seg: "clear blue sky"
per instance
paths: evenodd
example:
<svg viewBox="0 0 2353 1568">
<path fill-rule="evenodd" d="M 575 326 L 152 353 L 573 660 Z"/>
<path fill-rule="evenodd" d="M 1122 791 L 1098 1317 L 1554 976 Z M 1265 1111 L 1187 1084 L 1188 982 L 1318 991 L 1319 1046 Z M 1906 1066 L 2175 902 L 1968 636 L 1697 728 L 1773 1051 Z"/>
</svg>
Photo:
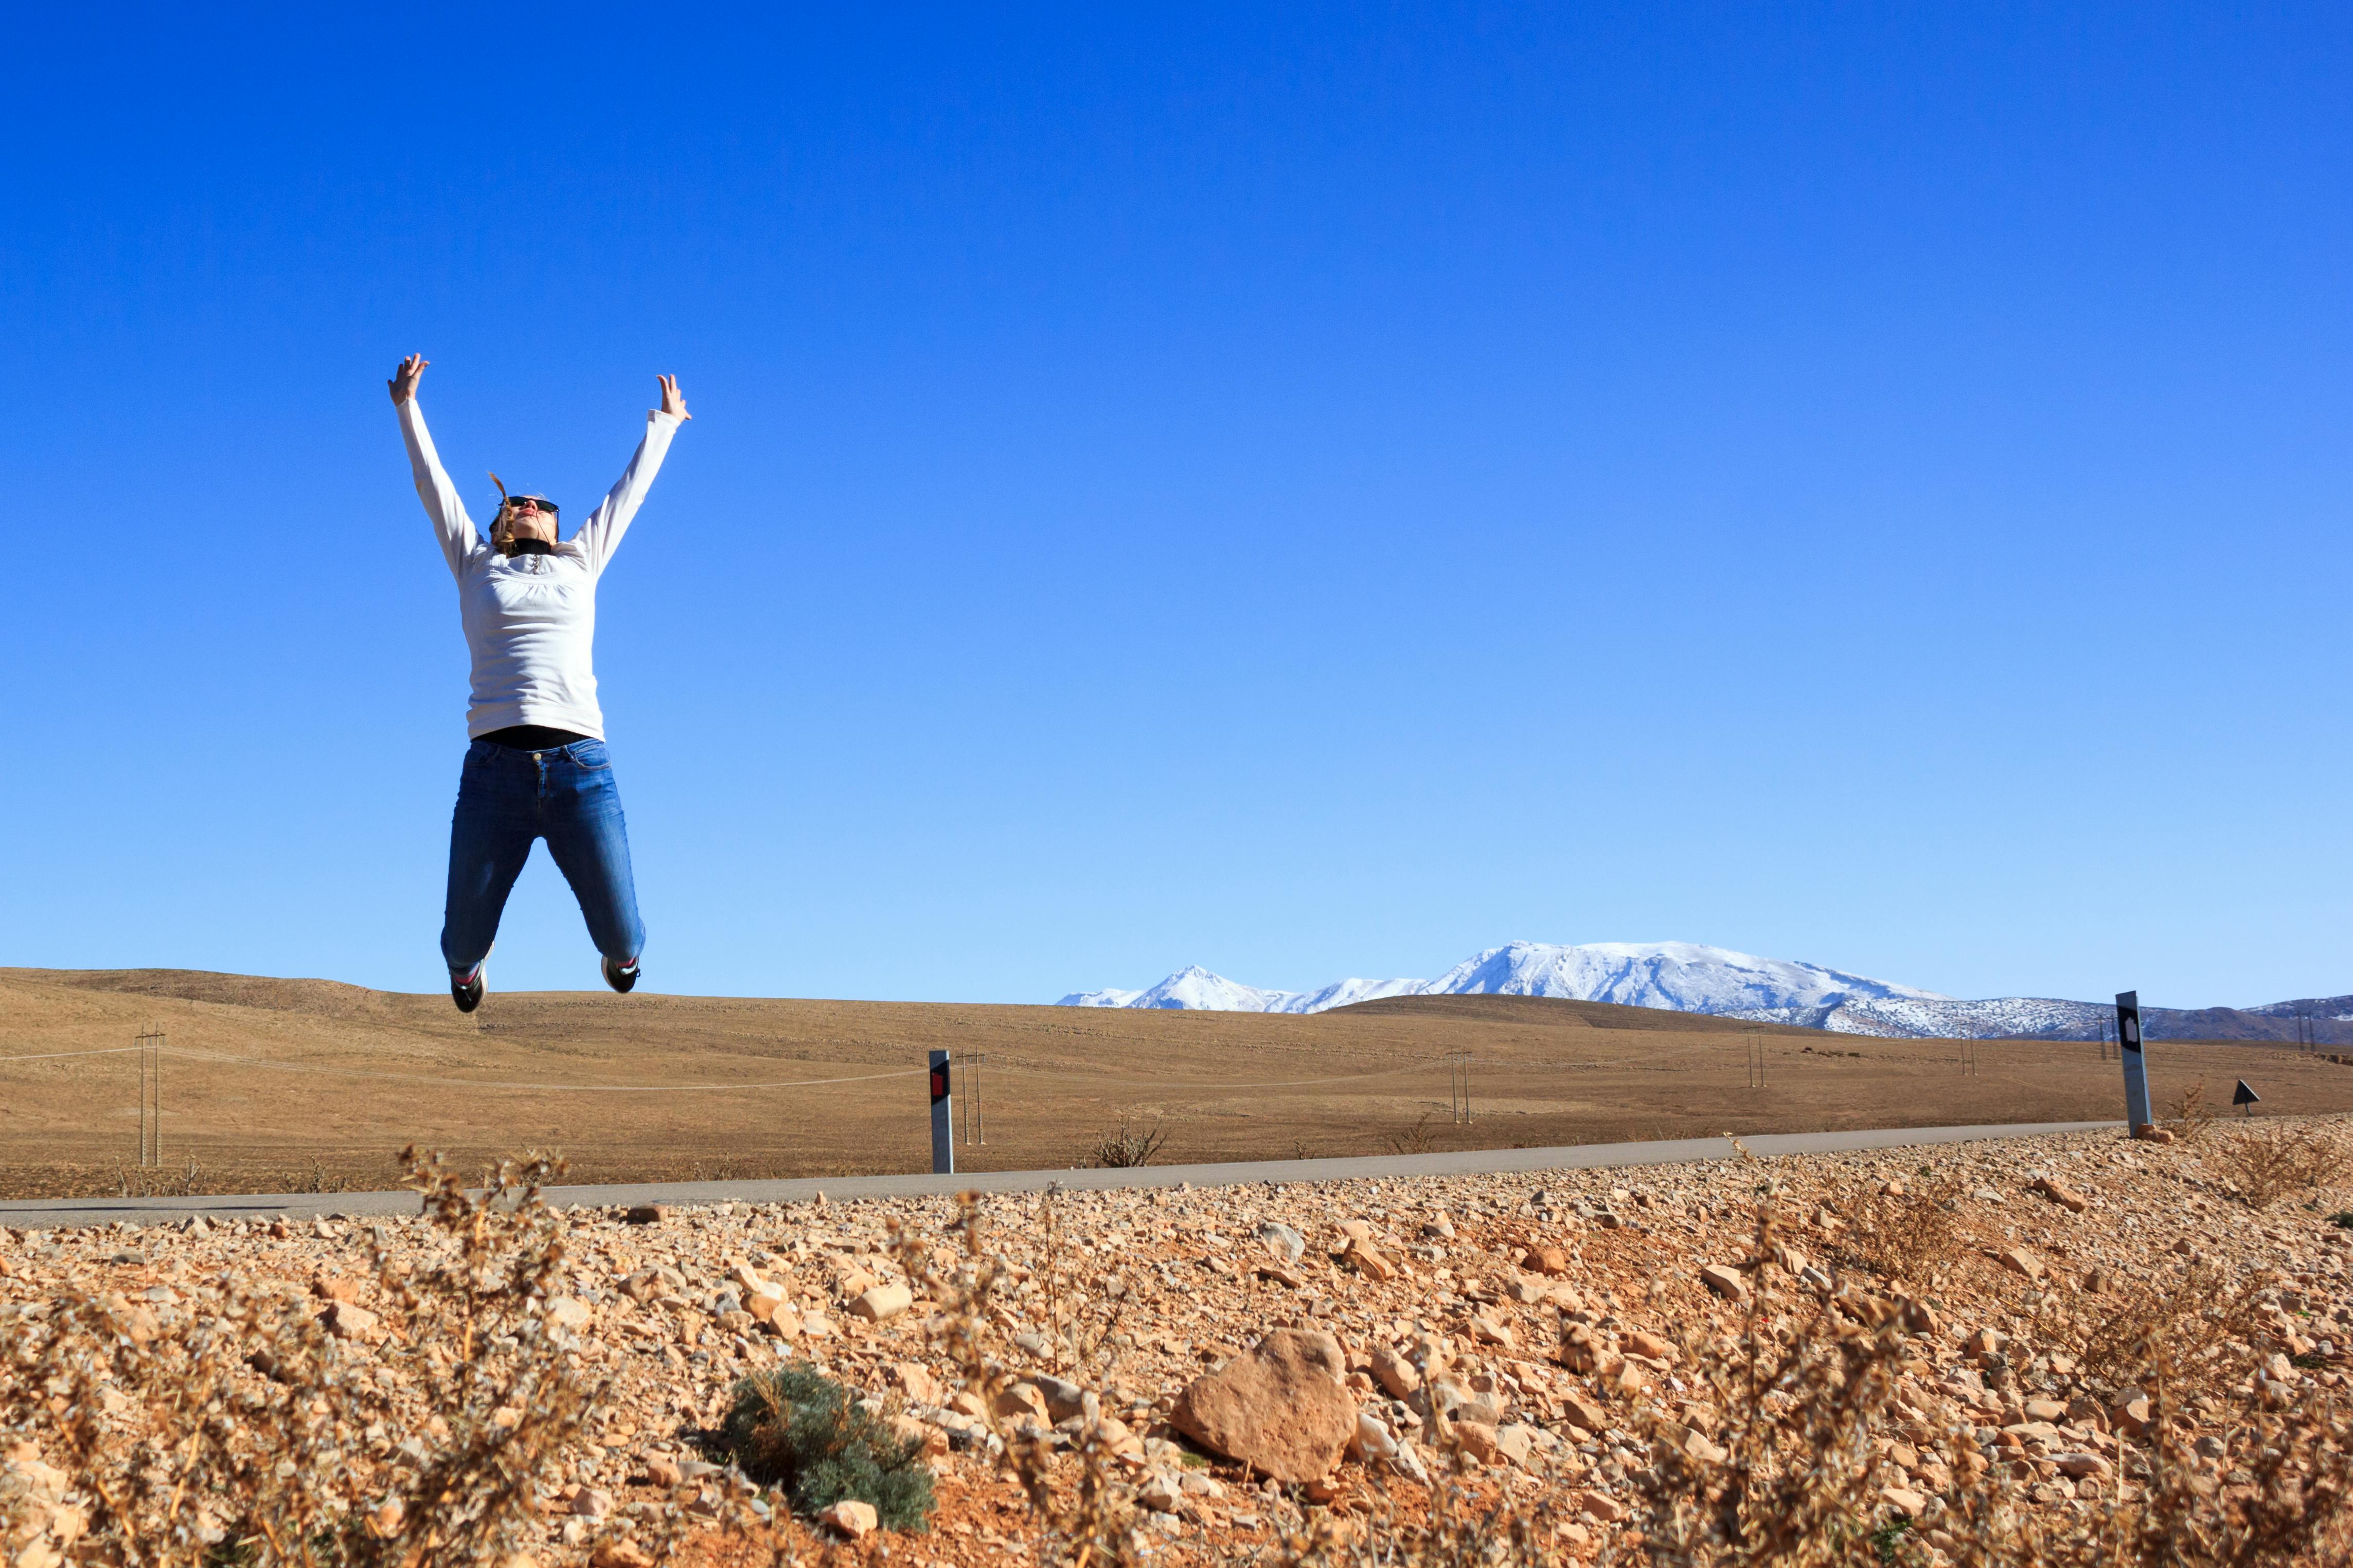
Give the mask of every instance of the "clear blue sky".
<svg viewBox="0 0 2353 1568">
<path fill-rule="evenodd" d="M 760 7 L 55 8 L 14 16 L 0 208 L 0 365 L 10 498 L 0 629 L 10 700 L 0 795 L 0 963 L 200 966 L 434 991 L 447 827 L 463 743 L 466 664 L 451 584 L 413 493 L 383 380 L 404 352 L 432 358 L 424 396 L 452 472 L 485 505 L 490 468 L 585 512 L 626 459 L 665 370 L 696 411 L 602 589 L 597 667 L 649 925 L 652 989 L 1030 1002 L 1202 963 L 1259 985 L 1431 973 L 1500 941 L 1699 940 L 1946 990 L 2237 1004 L 2353 989 L 2347 593 L 2353 493 L 2353 14 L 2342 6 L 1977 5 L 1016 8 L 1019 15 Z M 595 986 L 594 953 L 543 850 L 509 910 L 493 988 Z"/>
</svg>

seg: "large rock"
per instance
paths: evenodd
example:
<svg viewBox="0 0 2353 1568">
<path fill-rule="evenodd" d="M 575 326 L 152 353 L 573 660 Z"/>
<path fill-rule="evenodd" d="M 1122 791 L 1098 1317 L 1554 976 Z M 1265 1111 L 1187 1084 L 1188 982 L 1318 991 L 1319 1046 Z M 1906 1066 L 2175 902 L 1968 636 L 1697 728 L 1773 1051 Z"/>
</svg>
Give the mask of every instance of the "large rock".
<svg viewBox="0 0 2353 1568">
<path fill-rule="evenodd" d="M 1170 1414 L 1172 1425 L 1204 1448 L 1252 1468 L 1278 1482 L 1299 1483 L 1318 1479 L 1331 1471 L 1357 1431 L 1356 1403 L 1341 1384 L 1346 1371 L 1345 1353 L 1333 1336 L 1314 1331 L 1284 1329 L 1268 1333 L 1256 1348 L 1186 1387 Z"/>
</svg>

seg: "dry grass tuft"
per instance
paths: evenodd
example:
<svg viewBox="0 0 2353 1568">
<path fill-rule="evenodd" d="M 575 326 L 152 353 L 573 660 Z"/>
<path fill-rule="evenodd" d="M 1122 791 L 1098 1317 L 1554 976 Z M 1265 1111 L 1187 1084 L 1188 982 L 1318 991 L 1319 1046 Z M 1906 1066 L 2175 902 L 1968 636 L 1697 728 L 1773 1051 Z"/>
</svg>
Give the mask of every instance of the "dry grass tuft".
<svg viewBox="0 0 2353 1568">
<path fill-rule="evenodd" d="M 2220 1173 L 2247 1205 L 2260 1212 L 2284 1199 L 2345 1185 L 2353 1170 L 2353 1154 L 2339 1126 L 2333 1122 L 2266 1120 L 2221 1138 L 2212 1159 Z"/>
<path fill-rule="evenodd" d="M 1091 1154 L 1093 1165 L 1104 1168 L 1132 1168 L 1145 1165 L 1166 1144 L 1167 1134 L 1158 1122 L 1142 1132 L 1134 1130 L 1129 1119 L 1123 1116 L 1113 1131 L 1097 1142 Z"/>
<path fill-rule="evenodd" d="M 2215 1120 L 2214 1109 L 2207 1100 L 2205 1080 L 2200 1078 L 2176 1099 L 2170 1124 L 2178 1138 L 2185 1144 L 2199 1142 L 2211 1128 Z"/>
<path fill-rule="evenodd" d="M 1430 1152 L 1436 1144 L 1437 1135 L 1433 1131 L 1434 1112 L 1424 1112 L 1411 1128 L 1386 1135 L 1386 1141 L 1392 1152 L 1398 1154 L 1419 1154 Z"/>
<path fill-rule="evenodd" d="M 198 1284 L 182 1303 L 156 1305 L 71 1289 L 16 1307 L 0 1353 L 0 1436 L 20 1455 L 37 1452 L 90 1502 L 79 1514 L 24 1486 L 0 1500 L 0 1537 L 70 1545 L 86 1560 L 154 1564 L 396 1564 L 495 1561 L 543 1536 L 540 1499 L 601 1389 L 585 1381 L 566 1353 L 571 1336 L 542 1310 L 565 1279 L 565 1223 L 541 1202 L 539 1188 L 561 1168 L 542 1159 L 501 1164 L 473 1194 L 438 1159 L 405 1154 L 438 1247 L 422 1268 L 402 1268 L 374 1247 L 375 1305 L 364 1310 L 226 1276 Z"/>
<path fill-rule="evenodd" d="M 1835 1261 L 1889 1281 L 1924 1288 L 1931 1286 L 1959 1250 L 1961 1180 L 1954 1173 L 1925 1172 L 1907 1181 L 1853 1182 L 1839 1192 L 1831 1206 L 1841 1221 L 1831 1250 Z"/>
</svg>

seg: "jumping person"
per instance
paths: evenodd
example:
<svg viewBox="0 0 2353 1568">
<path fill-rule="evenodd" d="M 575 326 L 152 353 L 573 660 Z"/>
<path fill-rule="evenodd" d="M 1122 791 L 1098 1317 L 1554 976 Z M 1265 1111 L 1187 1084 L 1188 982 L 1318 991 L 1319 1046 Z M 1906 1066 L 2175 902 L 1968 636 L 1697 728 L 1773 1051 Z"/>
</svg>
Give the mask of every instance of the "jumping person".
<svg viewBox="0 0 2353 1568">
<path fill-rule="evenodd" d="M 637 908 L 624 817 L 607 748 L 592 665 L 596 585 L 652 483 L 680 424 L 690 418 L 674 376 L 659 376 L 661 406 L 649 413 L 647 431 L 618 482 L 568 542 L 559 538 L 559 508 L 542 495 L 509 495 L 494 475 L 502 498 L 487 542 L 481 538 L 438 459 L 415 395 L 428 361 L 411 354 L 389 381 L 420 497 L 458 585 L 463 627 L 472 662 L 469 740 L 453 819 L 441 947 L 459 1010 L 472 1013 L 483 995 L 483 970 L 508 896 L 537 838 L 543 837 L 580 905 L 608 985 L 626 994 L 638 983 L 645 931 Z"/>
</svg>

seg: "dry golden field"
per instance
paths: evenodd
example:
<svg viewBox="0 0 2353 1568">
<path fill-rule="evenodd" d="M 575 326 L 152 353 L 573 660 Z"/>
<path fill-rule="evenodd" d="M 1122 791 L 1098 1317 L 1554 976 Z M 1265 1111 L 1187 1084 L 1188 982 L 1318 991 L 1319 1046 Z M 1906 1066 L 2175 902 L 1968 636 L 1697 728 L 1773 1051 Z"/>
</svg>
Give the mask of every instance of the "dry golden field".
<svg viewBox="0 0 2353 1568">
<path fill-rule="evenodd" d="M 388 1185 L 396 1152 L 412 1140 L 472 1160 L 533 1147 L 561 1151 L 580 1181 L 885 1173 L 927 1169 L 926 1051 L 982 1052 L 986 1146 L 959 1152 L 966 1169 L 1080 1165 L 1122 1117 L 1167 1133 L 1158 1163 L 1845 1128 L 2120 1118 L 2120 1071 L 2086 1043 L 1981 1042 L 1972 1076 L 1956 1042 L 1881 1040 L 1782 1027 L 1765 1031 L 1766 1087 L 1748 1088 L 1748 1039 L 1737 1023 L 1657 1011 L 1527 998 L 1440 997 L 1389 1000 L 1312 1016 L 572 993 L 495 994 L 470 1018 L 439 995 L 389 994 L 339 984 L 168 971 L 0 971 L 0 1196 L 130 1191 L 339 1189 Z M 2161 1112 L 2198 1082 L 2225 1110 L 2234 1079 L 2249 1079 L 2275 1114 L 2353 1110 L 2353 1071 L 2270 1045 L 2163 1043 L 2152 1047 L 2152 1076 Z M 122 1048 L 148 1026 L 164 1031 L 162 1169 L 137 1171 L 138 1070 L 135 1054 L 53 1056 Z M 1474 1121 L 1451 1121 L 1445 1056 L 1471 1052 Z"/>
</svg>

